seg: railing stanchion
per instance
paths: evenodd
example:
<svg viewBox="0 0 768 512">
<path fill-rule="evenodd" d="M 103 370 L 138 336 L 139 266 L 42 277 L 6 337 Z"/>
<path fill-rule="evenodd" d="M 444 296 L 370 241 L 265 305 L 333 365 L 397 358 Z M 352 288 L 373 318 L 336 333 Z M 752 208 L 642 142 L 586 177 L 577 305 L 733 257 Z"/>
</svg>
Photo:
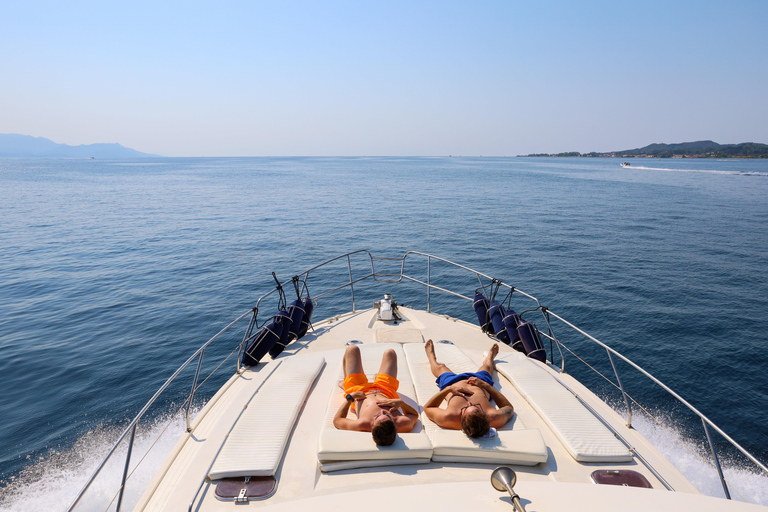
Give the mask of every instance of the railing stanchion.
<svg viewBox="0 0 768 512">
<path fill-rule="evenodd" d="M 116 512 L 120 512 L 127 478 L 129 466 L 137 428 L 138 421 L 134 423 L 129 442 L 125 465 L 120 488 L 119 495 L 116 507 Z"/>
<path fill-rule="evenodd" d="M 191 392 L 187 403 L 186 412 L 186 418 L 187 432 L 191 432 L 190 417 L 190 411 L 192 402 L 195 392 L 202 364 L 205 349 L 203 349 L 200 354 L 199 360 L 196 372 L 193 381 Z"/>
<path fill-rule="evenodd" d="M 355 297 L 354 288 L 351 270 L 351 262 L 349 254 L 347 255 L 348 265 L 349 277 L 350 281 L 350 285 L 352 297 L 352 310 L 353 314 L 356 311 L 355 306 Z"/>
<path fill-rule="evenodd" d="M 241 315 L 216 334 L 205 343 L 176 370 L 155 393 L 144 406 L 114 444 L 105 457 L 91 475 L 67 509 L 68 512 L 74 510 L 90 487 L 93 482 L 110 459 L 123 441 L 131 432 L 135 435 L 134 427 L 150 407 L 154 404 L 156 400 L 186 367 L 198 356 L 199 352 L 207 347 L 235 325 L 252 313 L 250 311 Z"/>
<path fill-rule="evenodd" d="M 702 417 L 702 422 L 707 439 L 711 449 L 716 467 L 726 498 L 730 500 L 731 498 L 723 472 L 717 455 L 716 450 L 712 441 L 706 421 Z"/>
<path fill-rule="evenodd" d="M 246 344 L 249 338 L 256 323 L 258 312 L 258 305 L 252 309 L 252 315 L 246 328 L 236 360 L 236 373 L 239 374 L 241 369 L 241 357 L 243 352 L 247 349 Z"/>
<path fill-rule="evenodd" d="M 627 394 L 624 389 L 611 354 L 610 350 L 606 349 L 607 353 L 615 375 L 623 396 L 627 409 L 627 415 L 628 413 L 627 422 L 627 427 L 631 428 L 631 424 L 632 414 L 631 407 L 628 399 Z"/>
<path fill-rule="evenodd" d="M 431 286 L 431 257 L 432 256 L 428 257 L 428 277 L 427 296 L 428 294 L 427 301 L 427 312 L 430 312 Z"/>
</svg>

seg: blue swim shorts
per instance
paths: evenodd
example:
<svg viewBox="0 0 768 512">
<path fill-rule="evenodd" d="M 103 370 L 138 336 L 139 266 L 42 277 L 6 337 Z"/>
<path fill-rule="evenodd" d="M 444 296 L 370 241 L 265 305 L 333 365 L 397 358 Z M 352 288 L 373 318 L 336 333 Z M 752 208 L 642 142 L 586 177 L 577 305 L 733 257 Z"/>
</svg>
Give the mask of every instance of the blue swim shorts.
<svg viewBox="0 0 768 512">
<path fill-rule="evenodd" d="M 466 373 L 456 374 L 452 372 L 447 372 L 442 374 L 436 379 L 436 383 L 441 391 L 446 387 L 463 380 L 467 380 L 471 377 L 475 377 L 487 383 L 492 386 L 494 385 L 493 379 L 489 372 L 484 370 L 474 373 Z"/>
</svg>

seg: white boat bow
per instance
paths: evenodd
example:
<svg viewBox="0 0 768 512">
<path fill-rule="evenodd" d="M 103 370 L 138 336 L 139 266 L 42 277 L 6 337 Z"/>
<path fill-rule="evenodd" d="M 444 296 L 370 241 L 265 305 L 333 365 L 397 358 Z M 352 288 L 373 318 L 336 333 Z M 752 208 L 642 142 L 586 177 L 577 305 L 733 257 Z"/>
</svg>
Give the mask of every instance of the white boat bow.
<svg viewBox="0 0 768 512">
<path fill-rule="evenodd" d="M 118 510 L 132 505 L 136 511 L 227 511 L 248 509 L 336 511 L 358 505 L 367 510 L 388 510 L 397 506 L 426 510 L 514 510 L 509 493 L 496 491 L 490 481 L 495 467 L 508 465 L 518 474 L 514 488 L 527 512 L 570 510 L 767 510 L 763 506 L 703 495 L 663 453 L 631 425 L 632 401 L 621 382 L 616 363 L 619 359 L 661 387 L 702 419 L 704 441 L 725 493 L 733 494 L 721 470 L 711 435 L 719 434 L 762 472 L 768 469 L 677 394 L 633 362 L 544 307 L 532 296 L 487 275 L 425 253 L 408 252 L 401 258 L 376 258 L 367 251 L 354 251 L 299 274 L 293 280 L 298 296 L 312 290 L 316 309 L 327 316 L 273 357 L 265 355 L 257 365 L 242 366 L 242 355 L 277 308 L 277 299 L 292 289 L 290 279 L 257 300 L 256 306 L 236 319 L 194 353 L 143 408 L 69 508 L 73 510 L 93 499 L 92 484 L 108 462 L 121 452 L 125 471 L 110 504 Z M 436 389 L 424 351 L 424 341 L 434 339 L 438 358 L 457 368 L 477 369 L 497 339 L 473 323 L 457 318 L 457 311 L 471 307 L 475 287 L 509 304 L 526 303 L 525 319 L 536 317 L 548 356 L 544 363 L 502 344 L 496 362 L 495 386 L 514 405 L 515 417 L 489 440 L 471 440 L 459 431 L 440 430 L 423 412 L 423 406 Z M 333 428 L 333 415 L 344 398 L 338 386 L 343 352 L 349 343 L 359 345 L 367 373 L 387 348 L 397 353 L 401 396 L 421 413 L 415 430 L 401 435 L 392 447 L 375 447 L 368 433 L 343 431 Z M 192 390 L 181 412 L 188 426 L 139 498 L 128 504 L 123 491 L 131 486 L 131 448 L 142 417 L 160 395 L 183 374 Z M 583 342 L 606 351 L 626 410 L 622 416 L 566 371 L 563 354 L 572 352 L 554 334 L 557 328 L 578 334 Z M 228 357 L 238 357 L 222 368 L 237 369 L 192 419 L 188 409 L 203 378 L 200 371 L 206 349 L 241 332 Z M 357 308 L 363 298 L 379 298 L 390 292 L 394 313 L 391 319 L 379 319 L 386 306 Z M 422 307 L 396 305 L 400 297 L 421 301 Z M 351 310 L 343 311 L 346 297 L 351 298 Z M 389 264 L 399 268 L 386 271 L 376 267 Z M 652 488 L 639 488 L 644 481 Z"/>
</svg>

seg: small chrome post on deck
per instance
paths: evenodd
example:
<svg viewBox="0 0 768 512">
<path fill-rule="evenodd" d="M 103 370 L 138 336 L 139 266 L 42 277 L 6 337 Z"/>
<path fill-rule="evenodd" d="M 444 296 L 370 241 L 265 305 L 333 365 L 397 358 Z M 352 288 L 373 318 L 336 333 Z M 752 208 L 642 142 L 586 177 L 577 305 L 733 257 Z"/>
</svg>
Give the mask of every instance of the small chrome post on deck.
<svg viewBox="0 0 768 512">
<path fill-rule="evenodd" d="M 514 507 L 520 512 L 525 512 L 525 509 L 522 504 L 519 497 L 514 491 L 513 487 L 516 482 L 516 474 L 512 468 L 504 466 L 500 466 L 494 470 L 491 476 L 491 483 L 496 490 L 502 492 L 507 491 L 510 495 Z"/>
</svg>

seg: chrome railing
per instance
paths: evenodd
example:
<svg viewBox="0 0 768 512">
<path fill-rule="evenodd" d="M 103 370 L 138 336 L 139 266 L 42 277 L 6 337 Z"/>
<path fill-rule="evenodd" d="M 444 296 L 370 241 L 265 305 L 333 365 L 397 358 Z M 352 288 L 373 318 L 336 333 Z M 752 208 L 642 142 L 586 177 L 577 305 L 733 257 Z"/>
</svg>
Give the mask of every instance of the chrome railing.
<svg viewBox="0 0 768 512">
<path fill-rule="evenodd" d="M 561 348 L 567 348 L 552 332 L 550 316 L 592 342 L 606 350 L 617 384 L 613 383 L 621 392 L 627 408 L 627 427 L 631 427 L 632 417 L 629 396 L 624 387 L 613 359 L 614 355 L 628 364 L 663 389 L 702 420 L 705 433 L 725 495 L 730 500 L 730 495 L 714 444 L 711 439 L 708 426 L 720 434 L 723 438 L 768 475 L 768 468 L 683 398 L 634 362 L 540 304 L 536 297 L 485 274 L 443 258 L 426 253 L 409 251 L 399 258 L 374 256 L 366 249 L 347 253 L 328 260 L 297 275 L 258 298 L 255 307 L 241 315 L 197 349 L 155 393 L 131 422 L 68 508 L 72 510 L 78 505 L 93 482 L 121 444 L 128 439 L 125 467 L 119 490 L 116 511 L 121 509 L 136 431 L 139 422 L 148 410 L 184 369 L 197 359 L 198 363 L 189 395 L 184 404 L 187 432 L 192 430 L 189 414 L 191 404 L 195 394 L 206 348 L 236 325 L 246 318 L 250 320 L 245 335 L 237 348 L 238 352 L 236 371 L 241 372 L 241 356 L 248 339 L 248 333 L 257 322 L 259 310 L 264 300 L 281 293 L 282 288 L 290 285 L 292 280 L 306 289 L 312 277 L 321 269 L 341 260 L 346 260 L 345 272 L 347 279 L 341 279 L 342 285 L 335 285 L 312 296 L 314 302 L 348 287 L 351 295 L 352 312 L 356 312 L 356 298 L 355 285 L 369 280 L 375 283 L 397 284 L 405 281 L 415 283 L 426 288 L 426 311 L 431 312 L 432 291 L 473 302 L 474 298 L 432 283 L 433 263 L 444 264 L 475 276 L 478 281 L 478 287 L 487 290 L 494 287 L 506 290 L 509 298 L 515 293 L 532 301 L 536 306 L 520 314 L 539 311 L 547 327 L 546 332 L 537 328 L 539 334 L 556 346 L 560 355 L 559 365 L 555 365 L 554 356 L 551 349 L 549 364 L 563 374 L 566 362 Z M 420 257 L 426 259 L 426 281 L 406 273 L 406 262 Z M 376 261 L 399 262 L 399 273 L 376 272 Z M 352 257 L 362 258 L 366 268 L 362 276 L 353 277 Z"/>
<path fill-rule="evenodd" d="M 768 468 L 734 440 L 702 413 L 674 391 L 645 370 L 629 359 L 554 313 L 550 312 L 551 315 L 569 327 L 605 349 L 610 357 L 614 354 L 663 389 L 693 413 L 700 418 L 711 453 L 726 497 L 730 500 L 730 493 L 719 460 L 717 452 L 711 438 L 708 427 L 709 426 L 719 434 L 729 443 L 763 471 L 768 474 Z M 627 401 L 628 413 L 628 426 L 631 426 L 631 411 Z M 626 401 L 628 395 L 622 386 L 621 391 Z M 611 365 L 613 361 L 611 357 Z M 615 364 L 613 367 L 615 372 Z"/>
<path fill-rule="evenodd" d="M 192 388 L 186 403 L 186 411 L 187 431 L 191 430 L 189 419 L 189 407 L 195 392 L 205 349 L 235 325 L 251 314 L 250 311 L 243 314 L 220 331 L 205 343 L 182 364 L 155 393 L 129 424 L 70 505 L 67 510 L 71 511 L 76 507 L 94 481 L 125 439 L 130 434 L 122 479 L 118 492 L 116 510 L 120 512 L 122 504 L 135 437 L 139 422 L 158 398 L 171 384 L 195 359 L 200 358 L 193 381 Z"/>
</svg>

